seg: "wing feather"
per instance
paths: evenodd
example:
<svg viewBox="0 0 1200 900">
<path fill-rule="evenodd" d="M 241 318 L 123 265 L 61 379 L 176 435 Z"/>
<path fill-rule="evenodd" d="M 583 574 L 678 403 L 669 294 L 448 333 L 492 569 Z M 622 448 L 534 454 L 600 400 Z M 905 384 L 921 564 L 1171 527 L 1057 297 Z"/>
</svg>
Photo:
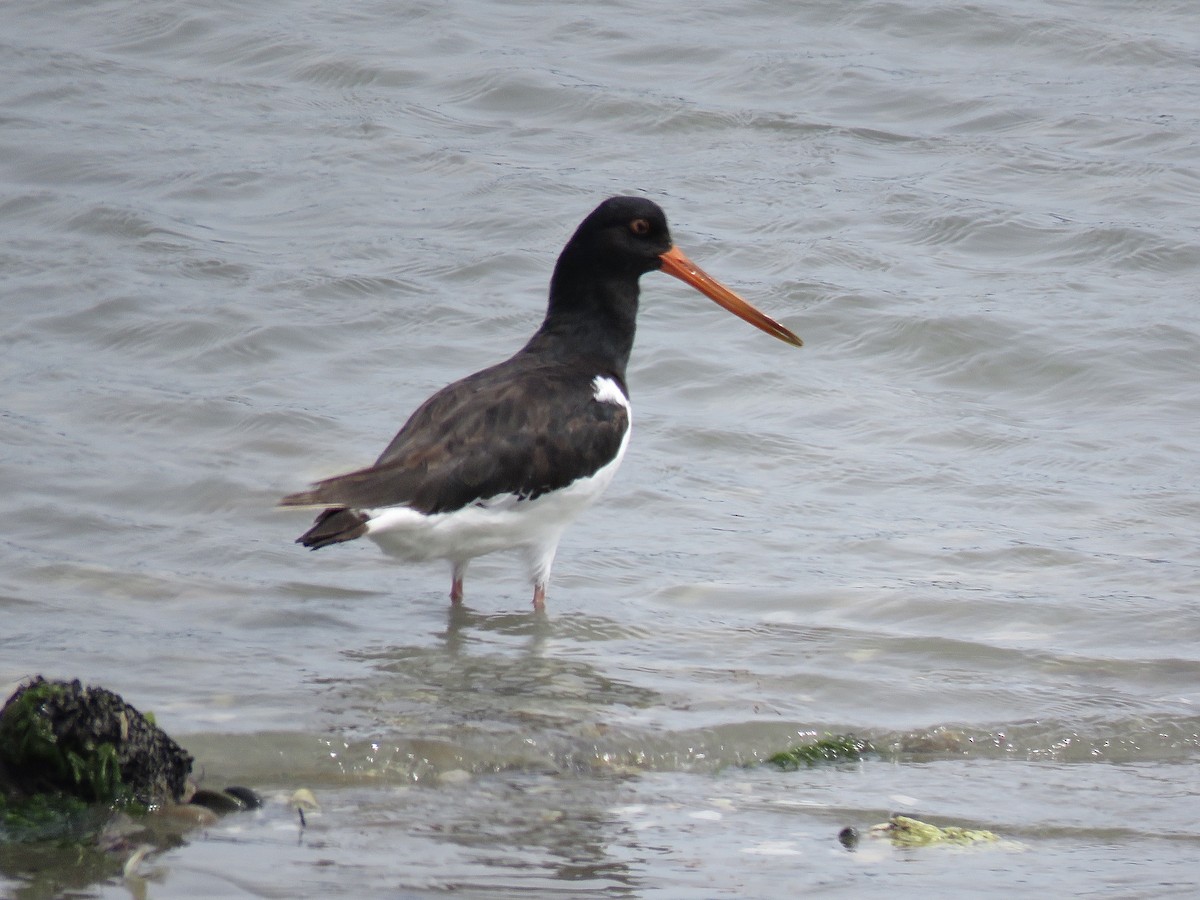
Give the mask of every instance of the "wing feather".
<svg viewBox="0 0 1200 900">
<path fill-rule="evenodd" d="M 426 514 L 458 509 L 479 500 L 508 493 L 531 499 L 594 472 L 615 456 L 630 422 L 624 406 L 595 399 L 590 375 L 581 375 L 579 368 L 544 364 L 518 365 L 510 359 L 503 379 L 496 378 L 494 369 L 484 370 L 443 389 L 417 409 L 373 466 L 318 482 L 310 490 L 284 497 L 281 506 L 319 505 L 354 509 L 407 506 Z"/>
</svg>

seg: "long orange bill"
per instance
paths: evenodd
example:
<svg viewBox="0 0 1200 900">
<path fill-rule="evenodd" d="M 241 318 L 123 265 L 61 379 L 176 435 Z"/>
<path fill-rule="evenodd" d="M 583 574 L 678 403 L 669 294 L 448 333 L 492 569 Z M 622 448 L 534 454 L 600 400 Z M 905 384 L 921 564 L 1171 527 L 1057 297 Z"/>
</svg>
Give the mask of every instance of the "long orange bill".
<svg viewBox="0 0 1200 900">
<path fill-rule="evenodd" d="M 802 346 L 802 340 L 790 330 L 754 307 L 735 293 L 704 272 L 675 246 L 659 256 L 662 261 L 662 271 L 683 281 L 699 291 L 730 312 L 767 333 L 796 346 Z"/>
</svg>

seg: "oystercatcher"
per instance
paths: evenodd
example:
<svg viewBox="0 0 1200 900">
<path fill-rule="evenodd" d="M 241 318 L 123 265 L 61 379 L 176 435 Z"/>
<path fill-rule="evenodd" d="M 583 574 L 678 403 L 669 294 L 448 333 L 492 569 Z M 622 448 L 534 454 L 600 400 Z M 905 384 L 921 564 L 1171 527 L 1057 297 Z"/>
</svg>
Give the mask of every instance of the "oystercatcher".
<svg viewBox="0 0 1200 900">
<path fill-rule="evenodd" d="M 616 196 L 603 202 L 583 221 L 560 254 L 550 284 L 548 309 L 541 327 L 515 356 L 441 389 L 416 410 L 372 466 L 315 483 L 311 489 L 284 497 L 280 506 L 326 506 L 297 542 L 314 549 L 367 536 L 386 552 L 407 561 L 447 559 L 452 567 L 451 602 L 462 602 L 464 573 L 470 559 L 501 550 L 518 550 L 526 561 L 533 587 L 533 606 L 541 610 L 557 546 L 565 527 L 603 492 L 615 474 L 630 439 L 631 411 L 626 384 L 626 369 L 634 339 L 640 275 L 659 269 L 690 284 L 729 311 L 779 339 L 800 347 L 801 339 L 700 270 L 673 245 L 663 211 L 652 200 Z"/>
</svg>

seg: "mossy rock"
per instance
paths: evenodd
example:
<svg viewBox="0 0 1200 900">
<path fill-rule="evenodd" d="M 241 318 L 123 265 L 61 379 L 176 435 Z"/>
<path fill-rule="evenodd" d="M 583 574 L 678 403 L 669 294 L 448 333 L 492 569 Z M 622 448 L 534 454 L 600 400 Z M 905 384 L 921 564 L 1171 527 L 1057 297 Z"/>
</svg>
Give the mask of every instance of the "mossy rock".
<svg viewBox="0 0 1200 900">
<path fill-rule="evenodd" d="M 134 803 L 149 806 L 183 799 L 193 758 L 150 720 L 112 691 L 98 687 L 83 687 L 80 681 L 47 681 L 39 676 L 17 690 L 0 711 L 0 792 L 11 801 L 58 794 L 87 803 Z"/>
</svg>

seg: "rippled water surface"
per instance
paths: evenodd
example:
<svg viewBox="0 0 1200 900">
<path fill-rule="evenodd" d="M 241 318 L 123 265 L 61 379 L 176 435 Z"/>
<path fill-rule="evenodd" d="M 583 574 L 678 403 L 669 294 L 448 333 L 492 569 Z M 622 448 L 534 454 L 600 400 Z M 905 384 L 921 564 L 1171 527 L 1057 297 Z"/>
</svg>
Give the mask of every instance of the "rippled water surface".
<svg viewBox="0 0 1200 900">
<path fill-rule="evenodd" d="M 1193 896 L 1200 848 L 1200 463 L 1200 47 L 1192 2 L 836 2 L 523 4 L 139 3 L 8 3 L 0 39 L 0 266 L 4 313 L 0 426 L 0 687 L 39 673 L 105 685 L 147 710 L 195 755 L 206 784 L 247 783 L 270 798 L 264 811 L 231 816 L 146 860 L 150 883 L 122 881 L 120 868 L 19 852 L 0 856 L 0 889 L 14 895 L 161 896 L 911 896 L 1057 894 Z M 545 616 L 531 614 L 521 566 L 501 556 L 472 566 L 465 609 L 450 610 L 443 567 L 398 567 L 368 545 L 306 553 L 292 543 L 308 516 L 274 509 L 278 496 L 374 458 L 409 412 L 436 387 L 512 353 L 540 321 L 549 272 L 561 243 L 602 197 L 638 192 L 661 202 L 686 253 L 806 338 L 797 351 L 737 322 L 669 278 L 647 275 L 631 376 L 636 434 L 615 485 L 564 538 Z M 996 831 L 1005 843 L 981 851 L 901 850 L 872 839 L 847 852 L 836 835 L 895 813 Z M 860 762 L 782 773 L 757 761 L 826 732 L 866 736 L 881 752 Z M 318 801 L 303 831 L 285 799 L 304 786 Z"/>
</svg>

